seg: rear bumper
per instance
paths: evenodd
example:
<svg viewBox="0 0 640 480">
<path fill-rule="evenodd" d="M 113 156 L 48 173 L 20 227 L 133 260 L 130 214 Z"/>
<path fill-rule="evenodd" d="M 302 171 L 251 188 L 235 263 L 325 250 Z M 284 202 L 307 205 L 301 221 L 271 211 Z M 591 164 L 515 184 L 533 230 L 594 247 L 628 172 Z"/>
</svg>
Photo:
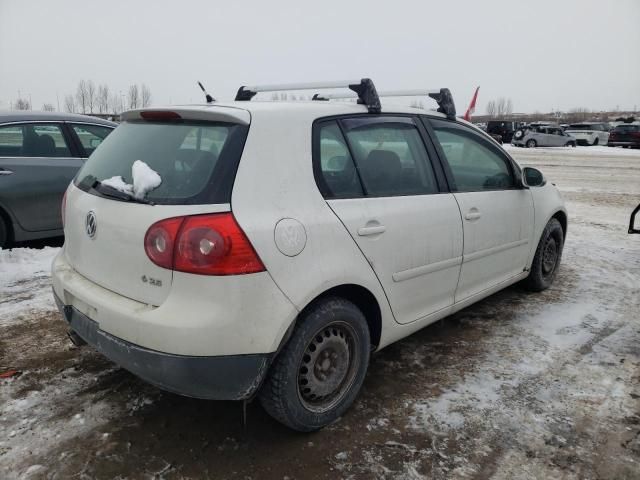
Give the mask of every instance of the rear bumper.
<svg viewBox="0 0 640 480">
<path fill-rule="evenodd" d="M 98 324 L 72 306 L 64 305 L 60 298 L 54 293 L 54 297 L 57 305 L 71 329 L 90 345 L 108 358 L 127 370 L 159 388 L 182 395 L 196 398 L 222 400 L 241 400 L 251 397 L 258 389 L 269 367 L 273 354 L 260 354 L 213 356 L 193 356 L 169 354 L 145 348 L 116 337 L 100 329 Z"/>
<path fill-rule="evenodd" d="M 608 142 L 608 146 L 614 147 L 619 146 L 626 146 L 640 148 L 640 141 L 635 142 L 629 141 L 611 141 L 611 140 Z"/>
</svg>

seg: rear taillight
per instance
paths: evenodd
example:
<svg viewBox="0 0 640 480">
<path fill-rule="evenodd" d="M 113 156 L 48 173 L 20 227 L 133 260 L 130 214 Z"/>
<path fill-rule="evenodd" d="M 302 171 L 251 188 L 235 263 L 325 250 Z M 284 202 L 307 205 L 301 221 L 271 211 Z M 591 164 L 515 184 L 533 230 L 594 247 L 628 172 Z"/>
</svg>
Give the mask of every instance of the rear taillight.
<svg viewBox="0 0 640 480">
<path fill-rule="evenodd" d="M 66 198 L 67 192 L 65 189 L 65 191 L 62 198 L 61 205 L 61 218 L 63 229 L 65 225 L 66 201 Z"/>
<path fill-rule="evenodd" d="M 251 244 L 231 213 L 222 213 L 170 218 L 155 223 L 147 231 L 144 242 L 145 251 L 152 262 L 161 267 L 178 271 L 206 275 L 232 275 L 254 273 L 266 270 L 264 266 Z"/>
<path fill-rule="evenodd" d="M 631 134 L 633 137 L 640 138 L 640 131 L 635 131 L 637 132 L 632 132 Z"/>
</svg>

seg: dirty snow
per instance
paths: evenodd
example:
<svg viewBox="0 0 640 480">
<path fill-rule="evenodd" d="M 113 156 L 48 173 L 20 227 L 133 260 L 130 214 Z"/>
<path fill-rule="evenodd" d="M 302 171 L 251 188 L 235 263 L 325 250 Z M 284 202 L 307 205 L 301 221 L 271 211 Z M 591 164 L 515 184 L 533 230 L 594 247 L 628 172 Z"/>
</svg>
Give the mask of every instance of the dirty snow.
<svg viewBox="0 0 640 480">
<path fill-rule="evenodd" d="M 255 402 L 248 406 L 246 430 L 242 425 L 242 405 L 231 402 L 207 402 L 170 395 L 142 382 L 89 349 L 73 348 L 65 337 L 65 325 L 53 306 L 48 278 L 50 262 L 58 249 L 0 251 L 0 371 L 18 369 L 22 375 L 0 381 L 0 478 L 204 478 L 485 479 L 640 479 L 640 237 L 626 234 L 629 213 L 640 200 L 640 152 L 604 147 L 580 147 L 573 149 L 510 149 L 522 165 L 537 166 L 564 193 L 571 220 L 561 269 L 552 289 L 534 295 L 513 286 L 374 355 L 363 390 L 352 409 L 339 421 L 319 433 L 307 436 L 292 432 L 271 420 Z"/>
<path fill-rule="evenodd" d="M 115 176 L 104 180 L 100 183 L 132 196 L 139 200 L 143 199 L 149 192 L 160 186 L 162 181 L 160 175 L 152 169 L 144 162 L 140 160 L 135 160 L 132 166 L 132 176 L 133 184 L 129 184 L 124 180 L 122 176 Z"/>
</svg>

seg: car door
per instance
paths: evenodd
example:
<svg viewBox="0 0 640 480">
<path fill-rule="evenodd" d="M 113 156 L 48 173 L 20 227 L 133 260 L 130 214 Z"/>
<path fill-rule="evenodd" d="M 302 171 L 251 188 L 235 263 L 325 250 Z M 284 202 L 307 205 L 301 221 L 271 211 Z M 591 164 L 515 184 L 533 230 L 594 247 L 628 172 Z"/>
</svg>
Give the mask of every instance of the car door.
<svg viewBox="0 0 640 480">
<path fill-rule="evenodd" d="M 436 152 L 424 142 L 423 129 L 418 120 L 408 116 L 384 116 L 344 118 L 317 123 L 314 128 L 315 147 L 314 160 L 316 178 L 329 205 L 348 231 L 370 264 L 385 292 L 396 320 L 403 324 L 423 319 L 452 305 L 462 260 L 462 224 L 458 207 L 453 195 L 447 191 L 442 170 L 438 171 L 431 161 Z"/>
<path fill-rule="evenodd" d="M 74 156 L 69 145 L 69 140 L 60 122 L 25 122 L 0 126 L 0 183 L 0 202 L 11 212 L 21 228 L 31 232 L 61 229 L 60 205 L 63 194 L 83 162 Z"/>
<path fill-rule="evenodd" d="M 561 129 L 557 128 L 549 128 L 548 130 L 551 141 L 551 146 L 563 146 L 566 142 Z"/>
<path fill-rule="evenodd" d="M 429 123 L 441 157 L 449 183 L 462 214 L 464 237 L 463 262 L 458 286 L 455 297 L 456 302 L 464 300 L 506 281 L 523 272 L 526 267 L 533 235 L 533 201 L 530 191 L 520 186 L 519 173 L 515 165 L 502 149 L 471 128 L 454 121 L 429 119 Z"/>
</svg>

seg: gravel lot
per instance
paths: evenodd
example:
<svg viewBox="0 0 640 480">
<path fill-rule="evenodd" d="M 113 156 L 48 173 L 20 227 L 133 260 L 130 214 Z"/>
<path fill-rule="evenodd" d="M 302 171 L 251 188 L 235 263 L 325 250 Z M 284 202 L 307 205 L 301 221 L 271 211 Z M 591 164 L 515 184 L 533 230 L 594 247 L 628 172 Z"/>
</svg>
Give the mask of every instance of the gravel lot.
<svg viewBox="0 0 640 480">
<path fill-rule="evenodd" d="M 0 381 L 0 478 L 167 478 L 234 478 L 245 479 L 344 478 L 348 479 L 497 478 L 640 479 L 640 236 L 626 235 L 628 216 L 640 199 L 640 152 L 595 146 L 571 149 L 509 149 L 522 165 L 538 166 L 563 192 L 571 218 L 562 267 L 553 288 L 541 294 L 529 294 L 515 285 L 374 355 L 361 397 L 343 419 L 323 431 L 308 435 L 291 432 L 268 418 L 257 403 L 248 404 L 246 428 L 242 422 L 241 403 L 197 401 L 166 393 L 146 384 L 89 349 L 74 349 L 66 339 L 64 323 L 52 304 L 47 268 L 57 248 L 20 248 L 0 253 L 0 374 L 15 369 L 22 373 Z"/>
</svg>

